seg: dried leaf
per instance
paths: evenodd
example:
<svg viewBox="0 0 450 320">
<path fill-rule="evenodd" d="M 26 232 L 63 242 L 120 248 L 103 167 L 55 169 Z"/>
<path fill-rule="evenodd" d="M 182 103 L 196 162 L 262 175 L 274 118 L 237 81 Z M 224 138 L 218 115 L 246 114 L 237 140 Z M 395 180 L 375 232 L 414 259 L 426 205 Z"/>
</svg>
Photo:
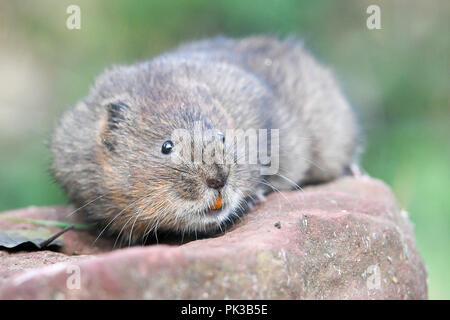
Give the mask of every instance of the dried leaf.
<svg viewBox="0 0 450 320">
<path fill-rule="evenodd" d="M 51 242 L 47 241 L 55 235 L 49 230 L 45 228 L 37 228 L 39 229 L 27 230 L 0 230 L 0 249 L 17 250 L 33 251 L 38 250 L 45 248 L 57 249 L 63 246 L 64 242 L 60 239 L 55 239 Z"/>
</svg>

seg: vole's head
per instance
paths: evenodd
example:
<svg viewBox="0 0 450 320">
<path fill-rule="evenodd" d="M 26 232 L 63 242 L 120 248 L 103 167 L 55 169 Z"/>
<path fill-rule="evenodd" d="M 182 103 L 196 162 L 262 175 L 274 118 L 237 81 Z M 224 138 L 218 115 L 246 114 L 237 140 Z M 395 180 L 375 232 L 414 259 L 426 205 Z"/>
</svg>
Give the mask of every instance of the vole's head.
<svg viewBox="0 0 450 320">
<path fill-rule="evenodd" d="M 259 184 L 259 173 L 257 164 L 238 160 L 236 145 L 243 142 L 230 135 L 230 129 L 236 129 L 233 119 L 208 86 L 191 80 L 181 84 L 179 79 L 165 78 L 163 83 L 158 83 L 162 77 L 151 80 L 128 76 L 120 86 L 123 91 L 119 94 L 104 90 L 99 90 L 103 99 L 99 104 L 99 115 L 96 158 L 102 170 L 104 191 L 111 204 L 111 209 L 104 221 L 110 229 L 136 241 L 157 231 L 175 231 L 181 233 L 207 232 L 219 230 L 245 207 L 247 199 L 254 196 Z"/>
</svg>

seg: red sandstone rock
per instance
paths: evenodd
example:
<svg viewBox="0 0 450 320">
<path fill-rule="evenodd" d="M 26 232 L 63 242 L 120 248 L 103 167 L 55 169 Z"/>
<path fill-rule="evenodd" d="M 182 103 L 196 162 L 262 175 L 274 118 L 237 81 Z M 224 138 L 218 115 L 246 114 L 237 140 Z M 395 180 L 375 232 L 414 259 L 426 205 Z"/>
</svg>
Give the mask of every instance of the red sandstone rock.
<svg viewBox="0 0 450 320">
<path fill-rule="evenodd" d="M 111 243 L 103 239 L 97 247 L 92 247 L 94 236 L 84 232 L 70 231 L 63 236 L 67 245 L 61 254 L 47 251 L 29 253 L 8 253 L 0 251 L 0 299 L 203 299 L 423 299 L 427 298 L 426 271 L 422 260 L 416 249 L 412 227 L 405 211 L 401 211 L 388 187 L 378 180 L 363 178 L 345 178 L 326 185 L 310 187 L 303 190 L 270 195 L 267 201 L 250 212 L 231 230 L 219 237 L 194 241 L 180 246 L 157 245 L 127 248 L 111 251 Z M 65 220 L 64 214 L 72 209 L 61 208 L 32 208 L 6 213 L 18 217 Z M 0 229 L 11 227 L 10 222 L 0 221 Z"/>
</svg>

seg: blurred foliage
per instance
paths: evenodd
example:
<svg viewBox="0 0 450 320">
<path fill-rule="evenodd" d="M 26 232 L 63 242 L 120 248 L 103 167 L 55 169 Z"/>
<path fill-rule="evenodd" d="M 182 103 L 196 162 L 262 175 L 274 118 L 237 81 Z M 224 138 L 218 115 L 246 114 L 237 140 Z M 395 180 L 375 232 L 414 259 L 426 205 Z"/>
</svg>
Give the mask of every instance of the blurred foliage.
<svg viewBox="0 0 450 320">
<path fill-rule="evenodd" d="M 176 46 L 179 42 L 221 34 L 238 37 L 256 33 L 299 36 L 318 58 L 333 68 L 344 90 L 360 116 L 365 138 L 365 151 L 362 155 L 363 167 L 373 176 L 382 179 L 392 187 L 402 206 L 407 208 L 415 225 L 418 247 L 426 262 L 429 273 L 430 298 L 450 298 L 450 274 L 448 270 L 450 246 L 450 165 L 449 51 L 449 1 L 347 1 L 248 0 L 96 1 L 57 0 L 26 1 L 0 1 L 0 67 L 4 68 L 0 86 L 0 211 L 31 205 L 49 205 L 66 203 L 64 196 L 47 173 L 49 158 L 45 143 L 57 118 L 64 109 L 86 94 L 96 75 L 110 65 L 142 60 Z M 81 30 L 68 30 L 65 25 L 67 7 L 70 3 L 81 6 Z M 371 4 L 378 4 L 381 9 L 382 30 L 366 29 L 366 8 Z"/>
</svg>

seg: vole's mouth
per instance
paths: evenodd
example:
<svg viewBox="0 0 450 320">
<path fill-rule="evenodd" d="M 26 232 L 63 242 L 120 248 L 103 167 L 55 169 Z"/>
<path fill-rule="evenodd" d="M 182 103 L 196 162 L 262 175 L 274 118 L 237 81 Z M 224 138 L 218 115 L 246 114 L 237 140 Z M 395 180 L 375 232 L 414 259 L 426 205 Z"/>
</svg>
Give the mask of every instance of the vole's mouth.
<svg viewBox="0 0 450 320">
<path fill-rule="evenodd" d="M 222 196 L 219 194 L 217 198 L 215 199 L 213 203 L 209 208 L 211 211 L 216 211 L 221 209 L 222 207 Z"/>
<path fill-rule="evenodd" d="M 203 212 L 205 215 L 210 216 L 216 216 L 221 214 L 224 210 L 224 205 L 222 196 L 219 194 L 209 206 L 210 207 L 205 208 Z"/>
</svg>

